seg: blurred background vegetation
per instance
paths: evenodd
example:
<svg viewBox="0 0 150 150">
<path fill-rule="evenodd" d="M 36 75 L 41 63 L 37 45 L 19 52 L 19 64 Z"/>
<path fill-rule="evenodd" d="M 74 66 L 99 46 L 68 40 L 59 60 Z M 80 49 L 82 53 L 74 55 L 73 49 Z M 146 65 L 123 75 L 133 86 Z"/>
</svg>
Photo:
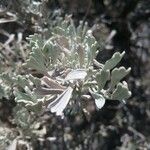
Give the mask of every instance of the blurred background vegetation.
<svg viewBox="0 0 150 150">
<path fill-rule="evenodd" d="M 133 68 L 127 79 L 130 88 L 132 92 L 132 97 L 126 102 L 126 106 L 115 101 L 107 101 L 106 106 L 100 110 L 92 112 L 92 115 L 88 121 L 84 115 L 85 114 L 77 114 L 64 119 L 64 120 L 52 114 L 45 114 L 39 117 L 37 121 L 37 136 L 35 137 L 20 141 L 20 145 L 19 149 L 50 150 L 67 150 L 81 150 L 86 149 L 93 150 L 111 150 L 115 149 L 124 150 L 145 150 L 150 149 L 150 48 L 150 36 L 150 17 L 150 4 L 148 0 L 95 0 L 25 0 L 0 0 L 0 73 L 4 72 L 12 72 L 17 71 L 22 74 L 25 72 L 20 70 L 22 64 L 29 54 L 28 44 L 25 38 L 34 33 L 40 33 L 45 39 L 51 35 L 50 29 L 54 26 L 67 14 L 72 14 L 75 24 L 78 25 L 81 20 L 88 23 L 92 30 L 94 36 L 102 46 L 103 51 L 100 52 L 97 56 L 97 61 L 104 62 L 116 51 L 125 51 L 126 53 L 125 57 L 121 63 L 125 66 Z M 16 104 L 14 100 L 13 94 L 11 92 L 6 93 L 6 97 L 0 97 L 0 150 L 5 149 L 18 134 L 18 128 L 13 121 L 14 115 L 13 109 Z M 2 135 L 6 136 L 5 141 L 1 140 Z"/>
</svg>

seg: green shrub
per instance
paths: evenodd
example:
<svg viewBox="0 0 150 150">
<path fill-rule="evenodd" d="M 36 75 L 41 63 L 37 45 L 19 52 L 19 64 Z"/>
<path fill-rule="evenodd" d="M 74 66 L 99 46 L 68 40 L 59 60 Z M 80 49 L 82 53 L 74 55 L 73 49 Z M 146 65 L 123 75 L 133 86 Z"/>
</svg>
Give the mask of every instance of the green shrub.
<svg viewBox="0 0 150 150">
<path fill-rule="evenodd" d="M 34 76 L 30 74 L 23 75 L 19 75 L 12 77 L 7 76 L 9 75 L 3 74 L 1 76 L 2 78 L 10 82 L 14 89 L 15 101 L 20 105 L 25 107 L 25 108 L 34 112 L 37 112 L 45 110 L 49 110 L 59 115 L 64 116 L 64 112 L 65 108 L 69 109 L 73 109 L 74 105 L 78 107 L 82 107 L 82 102 L 86 99 L 94 100 L 97 108 L 100 109 L 104 106 L 106 99 L 118 100 L 123 101 L 130 97 L 131 93 L 128 89 L 127 83 L 125 81 L 121 82 L 124 77 L 130 72 L 130 68 L 126 69 L 122 67 L 117 68 L 116 66 L 121 60 L 125 53 L 126 52 L 121 53 L 117 52 L 108 60 L 103 64 L 96 61 L 95 58 L 98 52 L 99 47 L 97 42 L 93 36 L 91 30 L 89 30 L 86 23 L 84 24 L 81 22 L 79 26 L 76 28 L 70 16 L 66 16 L 66 18 L 55 27 L 51 31 L 52 35 L 48 40 L 43 39 L 41 35 L 36 34 L 28 37 L 30 53 L 28 58 L 24 65 L 28 69 L 36 70 L 36 73 L 40 73 L 42 77 L 40 78 Z M 1 97 L 4 92 L 1 86 Z"/>
</svg>

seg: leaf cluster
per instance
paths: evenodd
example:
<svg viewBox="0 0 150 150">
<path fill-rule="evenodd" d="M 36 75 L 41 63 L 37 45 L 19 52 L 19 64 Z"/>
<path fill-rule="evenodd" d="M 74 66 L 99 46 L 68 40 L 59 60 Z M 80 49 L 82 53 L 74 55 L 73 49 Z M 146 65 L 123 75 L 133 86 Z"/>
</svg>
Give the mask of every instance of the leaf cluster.
<svg viewBox="0 0 150 150">
<path fill-rule="evenodd" d="M 121 60 L 125 53 L 126 52 L 121 53 L 117 52 L 108 60 L 103 64 L 97 62 L 95 58 L 99 50 L 98 44 L 95 38 L 92 34 L 92 31 L 88 27 L 87 23 L 80 22 L 79 26 L 75 27 L 74 23 L 71 16 L 66 16 L 57 26 L 51 29 L 51 37 L 46 40 L 41 35 L 35 34 L 28 37 L 27 39 L 29 43 L 28 47 L 31 51 L 28 58 L 25 62 L 23 66 L 29 70 L 35 71 L 40 74 L 42 74 L 40 78 L 32 74 L 32 72 L 26 75 L 14 75 L 13 77 L 6 74 L 1 74 L 1 79 L 9 82 L 13 89 L 13 92 L 15 96 L 15 101 L 19 104 L 25 107 L 29 110 L 35 112 L 39 112 L 44 110 L 48 110 L 55 113 L 58 115 L 64 116 L 64 110 L 67 108 L 81 107 L 84 111 L 85 109 L 82 104 L 85 99 L 94 100 L 95 102 L 96 108 L 101 109 L 104 105 L 106 99 L 117 100 L 123 101 L 130 97 L 131 93 L 128 89 L 127 83 L 125 81 L 121 82 L 124 77 L 130 72 L 130 68 L 126 69 L 123 67 L 116 68 L 117 65 Z M 0 97 L 4 96 L 4 91 L 1 87 Z"/>
</svg>

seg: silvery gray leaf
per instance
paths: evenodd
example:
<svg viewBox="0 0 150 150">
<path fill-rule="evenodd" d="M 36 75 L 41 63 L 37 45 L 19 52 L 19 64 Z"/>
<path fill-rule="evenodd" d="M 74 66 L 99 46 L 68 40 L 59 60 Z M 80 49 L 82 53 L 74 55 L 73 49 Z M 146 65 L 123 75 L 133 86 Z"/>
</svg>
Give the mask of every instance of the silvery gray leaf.
<svg viewBox="0 0 150 150">
<path fill-rule="evenodd" d="M 91 94 L 95 101 L 95 104 L 98 109 L 100 109 L 104 106 L 105 102 L 105 98 L 100 94 L 96 93 L 92 91 L 90 91 Z"/>
<path fill-rule="evenodd" d="M 121 68 L 116 68 L 112 70 L 111 77 L 111 88 L 112 88 L 119 83 L 119 81 L 125 77 L 131 70 L 131 68 L 125 69 L 125 67 L 119 67 Z"/>
<path fill-rule="evenodd" d="M 105 100 L 103 96 L 98 97 L 100 98 L 95 99 L 95 103 L 98 109 L 100 109 L 104 106 L 105 102 Z"/>
<path fill-rule="evenodd" d="M 45 76 L 42 78 L 42 80 L 48 87 L 56 89 L 64 89 L 67 88 L 63 86 L 58 83 L 54 80 Z"/>
<path fill-rule="evenodd" d="M 87 72 L 83 69 L 76 69 L 78 70 L 73 70 L 69 73 L 68 74 L 65 79 L 66 80 L 84 80 L 87 75 Z"/>
<path fill-rule="evenodd" d="M 72 95 L 73 89 L 74 88 L 68 87 L 62 94 L 51 103 L 48 105 L 48 107 L 51 111 L 52 113 L 56 113 L 56 115 L 61 116 L 63 115 L 63 111 L 66 107 Z"/>
<path fill-rule="evenodd" d="M 117 87 L 116 88 L 112 94 L 111 97 L 111 99 L 118 100 L 123 100 L 127 99 L 131 96 L 131 92 L 130 92 L 126 83 L 127 82 L 122 82 L 124 83 L 118 83 Z"/>
<path fill-rule="evenodd" d="M 121 53 L 117 52 L 113 54 L 112 58 L 106 61 L 104 65 L 104 68 L 102 69 L 106 70 L 110 70 L 114 68 L 121 60 L 125 53 L 124 51 Z"/>
<path fill-rule="evenodd" d="M 33 92 L 39 95 L 45 95 L 56 94 L 60 94 L 65 90 L 61 89 L 52 89 L 41 87 L 37 87 L 39 88 L 36 88 L 32 91 L 35 91 Z"/>
</svg>

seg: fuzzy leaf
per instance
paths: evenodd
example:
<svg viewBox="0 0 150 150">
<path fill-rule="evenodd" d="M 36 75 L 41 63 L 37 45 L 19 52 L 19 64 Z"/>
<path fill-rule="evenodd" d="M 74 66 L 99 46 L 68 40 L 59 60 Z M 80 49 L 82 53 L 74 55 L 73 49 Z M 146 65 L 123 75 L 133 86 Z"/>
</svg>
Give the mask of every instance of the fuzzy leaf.
<svg viewBox="0 0 150 150">
<path fill-rule="evenodd" d="M 30 86 L 28 80 L 24 77 L 20 75 L 18 75 L 15 80 L 15 83 L 20 86 L 20 87 L 25 88 L 25 86 Z"/>
<path fill-rule="evenodd" d="M 24 100 L 26 102 L 30 101 L 34 101 L 31 97 L 31 96 L 25 93 L 19 91 L 15 91 L 14 93 L 16 97 L 15 100 L 17 102 L 18 102 L 22 100 Z"/>
<path fill-rule="evenodd" d="M 58 83 L 54 80 L 49 77 L 49 78 L 45 76 L 42 78 L 42 80 L 49 88 L 58 89 L 65 89 L 67 88 L 63 86 Z"/>
<path fill-rule="evenodd" d="M 73 70 L 69 73 L 68 74 L 65 79 L 66 80 L 84 80 L 87 75 L 87 72 L 83 69 L 76 69 L 78 70 Z"/>
<path fill-rule="evenodd" d="M 80 20 L 79 25 L 77 28 L 77 34 L 80 38 L 82 36 L 83 26 L 83 21 L 81 21 Z"/>
<path fill-rule="evenodd" d="M 126 52 L 118 53 L 120 52 L 115 52 L 117 53 L 113 54 L 112 58 L 106 61 L 105 65 L 104 63 L 104 68 L 102 69 L 106 70 L 110 70 L 114 68 L 121 60 L 125 53 Z"/>
<path fill-rule="evenodd" d="M 38 78 L 31 75 L 30 75 L 28 76 L 27 76 L 30 80 L 36 87 L 40 85 L 41 84 L 41 80 Z"/>
<path fill-rule="evenodd" d="M 65 90 L 59 89 L 52 89 L 41 87 L 36 88 L 34 89 L 34 93 L 38 94 L 39 95 L 46 95 L 55 94 L 59 94 L 63 92 Z"/>
<path fill-rule="evenodd" d="M 40 72 L 41 73 L 46 73 L 47 71 L 47 69 L 49 62 L 47 62 L 47 60 L 48 58 L 46 57 L 50 55 L 44 55 L 46 54 L 42 52 L 44 51 L 43 48 L 47 43 L 46 41 L 44 46 L 44 42 L 40 35 L 34 34 L 36 35 L 29 36 L 28 40 L 30 41 L 29 46 L 30 47 L 32 51 L 30 53 L 29 58 L 26 62 L 25 65 Z"/>
<path fill-rule="evenodd" d="M 106 83 L 110 78 L 110 71 L 108 70 L 101 70 L 99 74 L 98 72 L 96 75 L 96 80 L 98 85 L 99 91 L 103 89 Z"/>
<path fill-rule="evenodd" d="M 55 64 L 59 56 L 61 51 L 60 52 L 60 47 L 59 49 L 56 43 L 55 44 L 56 40 L 55 38 L 55 42 L 51 42 L 53 41 L 49 39 L 49 40 L 46 41 L 45 44 L 42 49 L 42 53 L 43 53 L 45 58 L 50 61 L 51 64 Z M 46 62 L 45 63 L 46 65 Z"/>
<path fill-rule="evenodd" d="M 111 88 L 112 88 L 117 84 L 118 84 L 120 80 L 121 80 L 130 72 L 131 68 L 126 69 L 123 67 L 119 67 L 121 68 L 117 68 L 113 69 L 112 73 L 111 74 Z"/>
<path fill-rule="evenodd" d="M 43 72 L 47 72 L 47 70 L 44 64 L 39 63 L 40 61 L 40 57 L 39 60 L 37 60 L 32 56 L 31 55 L 27 61 L 26 61 L 25 65 L 40 72 L 43 73 Z"/>
<path fill-rule="evenodd" d="M 118 100 L 123 100 L 128 99 L 131 95 L 131 93 L 128 89 L 126 82 L 123 82 L 123 85 L 122 83 L 118 83 L 117 87 L 113 93 L 112 92 L 111 99 Z"/>
<path fill-rule="evenodd" d="M 94 36 L 92 36 L 91 32 L 89 29 L 87 36 L 86 34 L 85 42 L 87 42 L 86 49 L 87 56 L 88 60 L 87 67 L 90 65 L 92 65 L 90 64 L 94 61 L 93 60 L 96 56 L 97 47 L 98 45 L 96 39 L 95 40 Z"/>
<path fill-rule="evenodd" d="M 33 47 L 37 47 L 38 46 L 40 48 L 44 47 L 43 46 L 43 41 L 42 36 L 38 34 L 33 34 L 35 35 L 29 35 L 31 36 L 27 37 L 27 39 L 29 42 L 29 46 L 32 50 Z"/>
<path fill-rule="evenodd" d="M 67 31 L 68 35 L 70 35 L 72 39 L 73 38 L 76 36 L 76 30 L 75 26 L 73 22 L 73 20 L 71 20 L 70 23 L 70 25 L 68 26 L 66 31 L 65 32 Z"/>
<path fill-rule="evenodd" d="M 100 109 L 104 106 L 105 102 L 105 98 L 100 94 L 90 91 L 91 94 L 95 101 L 95 103 L 98 109 Z"/>
<path fill-rule="evenodd" d="M 42 52 L 39 48 L 40 47 L 36 48 L 33 48 L 31 54 L 30 52 L 30 56 L 34 57 L 34 58 L 37 62 L 41 64 L 41 65 L 46 63 L 45 60 L 44 56 Z"/>
</svg>

